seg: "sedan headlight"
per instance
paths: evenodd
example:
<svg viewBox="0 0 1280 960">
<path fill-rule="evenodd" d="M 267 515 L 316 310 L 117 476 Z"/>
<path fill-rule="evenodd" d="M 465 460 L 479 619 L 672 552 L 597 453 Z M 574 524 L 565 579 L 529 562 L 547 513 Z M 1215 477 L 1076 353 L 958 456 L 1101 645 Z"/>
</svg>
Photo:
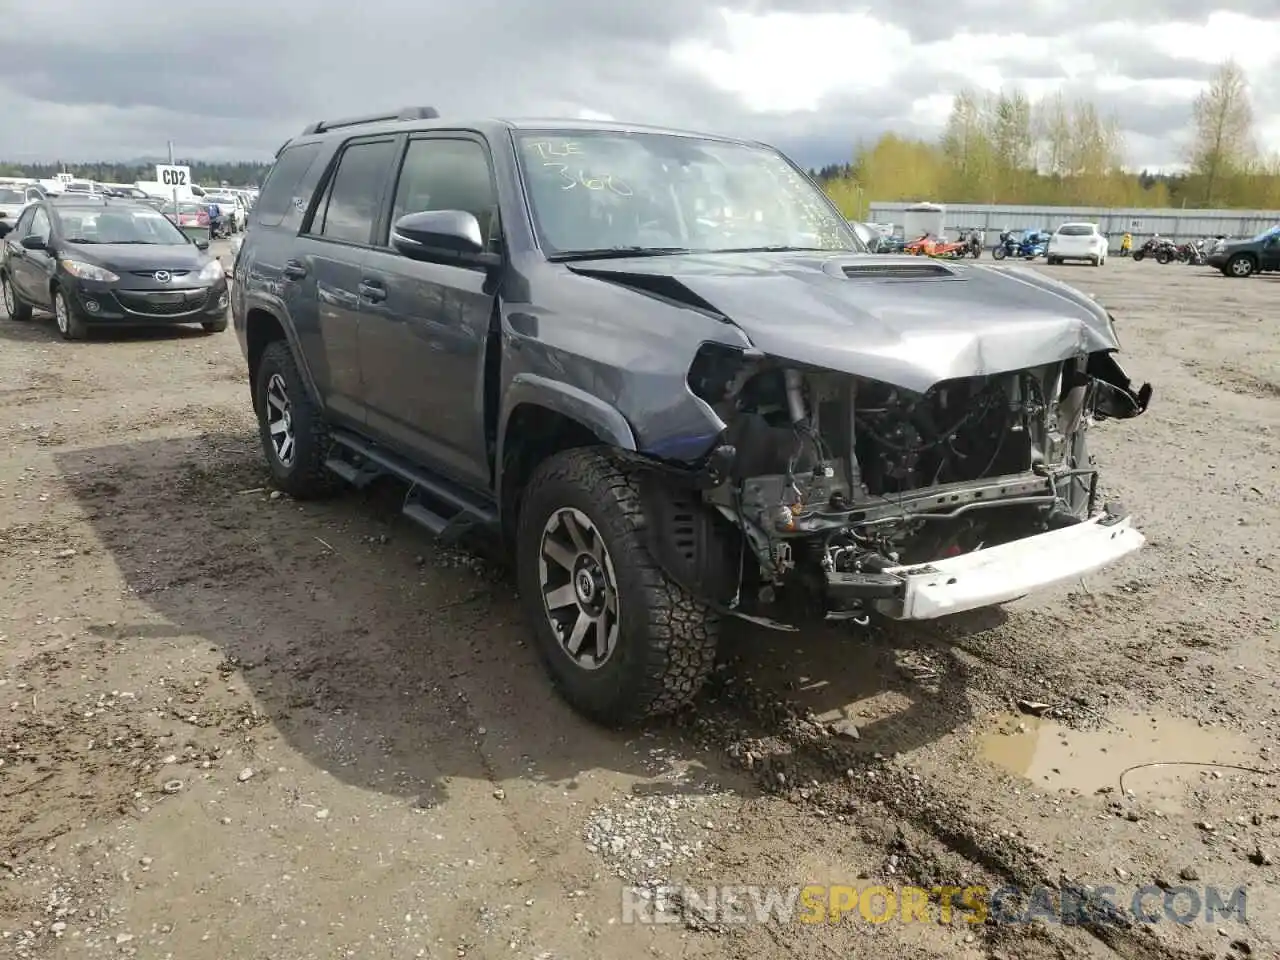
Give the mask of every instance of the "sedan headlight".
<svg viewBox="0 0 1280 960">
<path fill-rule="evenodd" d="M 198 280 L 212 282 L 221 279 L 224 275 L 224 270 L 220 261 L 215 259 L 208 262 L 201 270 L 198 275 Z"/>
<path fill-rule="evenodd" d="M 121 279 L 117 275 L 101 267 L 81 261 L 70 259 L 62 259 L 59 264 L 69 274 L 79 279 L 104 282 L 115 282 Z"/>
</svg>

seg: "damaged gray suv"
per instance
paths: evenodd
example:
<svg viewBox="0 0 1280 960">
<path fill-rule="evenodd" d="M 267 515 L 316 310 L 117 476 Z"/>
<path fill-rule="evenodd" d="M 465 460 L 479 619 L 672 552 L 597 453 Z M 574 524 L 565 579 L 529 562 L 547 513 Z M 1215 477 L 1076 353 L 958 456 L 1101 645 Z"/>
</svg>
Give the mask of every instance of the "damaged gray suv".
<svg viewBox="0 0 1280 960">
<path fill-rule="evenodd" d="M 487 530 L 507 544 L 536 644 L 556 686 L 577 709 L 605 723 L 623 724 L 685 705 L 713 666 L 721 623 L 733 616 L 788 630 L 816 620 L 925 619 L 1002 603 L 1093 572 L 1144 544 L 1120 507 L 1101 504 L 1086 435 L 1098 422 L 1136 417 L 1149 405 L 1151 387 L 1135 388 L 1117 361 L 1113 318 L 1087 296 L 1026 269 L 869 254 L 824 193 L 780 153 L 762 144 L 616 123 L 444 120 L 430 107 L 385 115 L 313 124 L 280 149 L 234 264 L 233 322 L 247 361 L 264 450 L 278 487 L 301 499 L 390 476 L 408 484 L 404 514 L 442 538 Z"/>
</svg>

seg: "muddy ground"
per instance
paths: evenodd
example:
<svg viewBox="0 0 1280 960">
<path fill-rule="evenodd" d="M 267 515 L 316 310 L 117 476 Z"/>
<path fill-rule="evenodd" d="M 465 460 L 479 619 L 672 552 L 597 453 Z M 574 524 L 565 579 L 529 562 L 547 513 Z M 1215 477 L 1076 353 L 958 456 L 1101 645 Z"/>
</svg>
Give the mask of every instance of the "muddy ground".
<svg viewBox="0 0 1280 960">
<path fill-rule="evenodd" d="M 690 714 L 627 736 L 590 727 L 550 694 L 520 621 L 510 577 L 468 553 L 441 550 L 398 514 L 394 488 L 303 506 L 268 491 L 234 334 L 120 334 L 65 344 L 48 321 L 0 324 L 0 956 L 26 957 L 318 958 L 959 957 L 1275 957 L 1280 939 L 1280 742 L 1280 565 L 1276 533 L 1280 512 L 1280 277 L 1231 281 L 1202 268 L 1114 260 L 1106 266 L 1050 269 L 1113 307 L 1131 371 L 1157 385 L 1149 415 L 1096 430 L 1093 447 L 1106 469 L 1105 495 L 1128 504 L 1151 541 L 1146 551 L 1078 588 L 953 623 L 791 636 L 734 629 L 713 684 Z M 1057 896 L 1110 885 L 1122 906 L 1142 885 L 1247 891 L 1246 915 L 1210 916 L 1183 891 L 1173 910 L 1193 923 L 1113 921 L 1082 924 L 939 920 L 941 896 L 927 907 L 932 922 L 870 922 L 857 910 L 838 924 L 742 924 L 674 903 L 675 924 L 625 924 L 621 884 L 631 883 L 1047 887 Z"/>
</svg>

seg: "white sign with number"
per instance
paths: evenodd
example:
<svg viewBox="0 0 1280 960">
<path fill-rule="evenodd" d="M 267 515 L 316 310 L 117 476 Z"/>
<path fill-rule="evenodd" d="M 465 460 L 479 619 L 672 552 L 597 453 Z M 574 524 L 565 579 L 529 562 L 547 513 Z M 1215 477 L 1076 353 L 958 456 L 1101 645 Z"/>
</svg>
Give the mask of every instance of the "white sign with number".
<svg viewBox="0 0 1280 960">
<path fill-rule="evenodd" d="M 189 190 L 191 183 L 190 167 L 186 166 L 157 164 L 156 169 L 156 180 L 166 187 L 185 192 Z"/>
</svg>

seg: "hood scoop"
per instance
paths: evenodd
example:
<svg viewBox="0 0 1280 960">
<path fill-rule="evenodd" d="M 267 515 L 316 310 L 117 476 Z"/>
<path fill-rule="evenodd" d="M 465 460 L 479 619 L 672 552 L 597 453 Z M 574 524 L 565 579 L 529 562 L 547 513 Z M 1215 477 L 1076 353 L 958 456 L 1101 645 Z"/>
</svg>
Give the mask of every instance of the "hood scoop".
<svg viewBox="0 0 1280 960">
<path fill-rule="evenodd" d="M 943 280 L 959 280 L 964 279 L 948 266 L 933 261 L 914 263 L 889 261 L 883 262 L 831 263 L 824 265 L 824 272 L 839 278 L 860 281 L 902 280 L 906 281 Z"/>
</svg>

